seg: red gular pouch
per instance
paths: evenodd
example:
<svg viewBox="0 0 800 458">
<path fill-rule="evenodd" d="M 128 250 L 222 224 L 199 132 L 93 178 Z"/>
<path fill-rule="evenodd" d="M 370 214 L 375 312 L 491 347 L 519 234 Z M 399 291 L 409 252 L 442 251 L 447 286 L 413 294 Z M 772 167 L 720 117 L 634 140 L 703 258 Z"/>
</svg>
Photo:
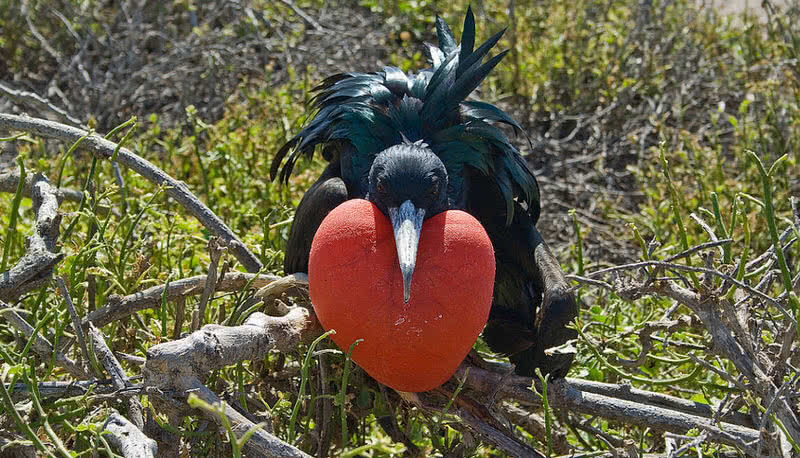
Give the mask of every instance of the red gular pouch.
<svg viewBox="0 0 800 458">
<path fill-rule="evenodd" d="M 457 210 L 445 211 L 425 221 L 422 227 L 408 303 L 403 301 L 403 282 L 391 223 L 387 217 L 369 201 L 354 199 L 341 204 L 326 217 L 316 232 L 311 248 L 308 274 L 311 299 L 318 319 L 324 328 L 337 331 L 331 338 L 345 353 L 357 339 L 363 339 L 353 350 L 352 359 L 376 380 L 399 391 L 420 392 L 436 388 L 450 378 L 468 353 L 487 321 L 491 305 L 495 271 L 495 262 L 492 244 L 482 225 L 468 213 Z"/>
</svg>

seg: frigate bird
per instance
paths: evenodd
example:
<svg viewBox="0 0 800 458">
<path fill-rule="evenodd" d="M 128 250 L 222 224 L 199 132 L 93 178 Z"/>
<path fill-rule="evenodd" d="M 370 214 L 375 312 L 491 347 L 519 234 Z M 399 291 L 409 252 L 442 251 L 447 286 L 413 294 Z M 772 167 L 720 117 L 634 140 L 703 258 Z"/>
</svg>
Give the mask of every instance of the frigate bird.
<svg viewBox="0 0 800 458">
<path fill-rule="evenodd" d="M 545 355 L 545 349 L 562 344 L 576 336 L 576 332 L 566 326 L 577 316 L 577 306 L 560 267 L 536 227 L 541 215 L 538 183 L 520 152 L 503 131 L 502 124 L 520 134 L 522 126 L 495 105 L 467 99 L 508 51 L 483 60 L 505 32 L 501 30 L 475 49 L 475 19 L 468 8 L 460 45 L 443 19 L 435 19 L 439 46 L 426 45 L 432 67 L 410 75 L 393 66 L 371 73 L 348 72 L 327 77 L 317 88 L 310 107 L 316 111 L 310 121 L 277 152 L 271 167 L 271 177 L 287 182 L 299 157 L 310 157 L 319 149 L 328 164 L 317 181 L 305 193 L 297 209 L 288 240 L 284 268 L 286 273 L 307 272 L 311 242 L 318 227 L 329 211 L 350 198 L 368 199 L 392 221 L 406 302 L 412 283 L 420 230 L 425 220 L 449 208 L 467 211 L 480 221 L 490 237 L 495 252 L 496 272 L 491 312 L 482 336 L 492 350 L 509 356 L 518 374 L 532 376 L 536 367 L 554 377 L 564 377 L 571 363 L 572 354 Z"/>
</svg>

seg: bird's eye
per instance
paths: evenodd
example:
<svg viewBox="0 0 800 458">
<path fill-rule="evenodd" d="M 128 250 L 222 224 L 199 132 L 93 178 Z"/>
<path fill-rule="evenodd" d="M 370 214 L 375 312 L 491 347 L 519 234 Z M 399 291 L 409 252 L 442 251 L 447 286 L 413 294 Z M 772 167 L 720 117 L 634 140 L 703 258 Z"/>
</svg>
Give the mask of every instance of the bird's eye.
<svg viewBox="0 0 800 458">
<path fill-rule="evenodd" d="M 428 196 L 432 198 L 435 198 L 438 194 L 438 186 L 434 185 L 428 189 Z"/>
<path fill-rule="evenodd" d="M 376 187 L 378 192 L 381 193 L 385 193 L 386 191 L 385 185 L 384 184 L 379 182 Z"/>
</svg>

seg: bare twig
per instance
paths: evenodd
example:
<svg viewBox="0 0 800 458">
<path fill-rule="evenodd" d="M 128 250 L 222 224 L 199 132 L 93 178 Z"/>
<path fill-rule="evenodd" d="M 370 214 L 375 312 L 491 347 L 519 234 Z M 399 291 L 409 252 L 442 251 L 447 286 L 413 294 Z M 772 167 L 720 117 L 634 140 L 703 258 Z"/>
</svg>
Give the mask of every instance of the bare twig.
<svg viewBox="0 0 800 458">
<path fill-rule="evenodd" d="M 115 388 L 121 390 L 130 386 L 128 379 L 121 365 L 112 352 L 108 347 L 102 334 L 96 327 L 90 324 L 89 330 L 96 353 L 100 358 L 104 366 L 110 375 Z M 144 423 L 143 408 L 137 396 L 131 396 L 128 401 L 128 413 L 131 417 L 133 422 L 140 431 L 144 429 Z"/>
<path fill-rule="evenodd" d="M 74 329 L 85 365 L 90 365 L 89 353 L 84 333 L 79 316 L 78 316 L 71 298 L 68 291 L 63 277 L 59 276 L 56 280 L 61 294 L 64 299 L 73 322 Z"/>
<path fill-rule="evenodd" d="M 722 378 L 726 380 L 732 385 L 743 391 L 747 391 L 747 387 L 738 380 L 733 377 L 722 369 L 716 367 L 712 364 L 690 353 L 689 356 L 695 363 L 699 364 L 717 374 Z"/>
<path fill-rule="evenodd" d="M 643 267 L 652 266 L 661 267 L 667 269 L 703 273 L 716 276 L 745 290 L 779 308 L 782 312 L 786 314 L 788 319 L 794 323 L 794 319 L 780 302 L 756 289 L 730 276 L 716 270 L 677 264 L 660 261 L 643 261 L 640 262 L 622 265 L 599 270 L 588 274 L 590 278 L 613 272 L 629 270 L 634 270 Z"/>
<path fill-rule="evenodd" d="M 73 376 L 83 380 L 91 378 L 81 365 L 72 360 L 60 352 L 56 352 L 50 342 L 38 332 L 32 342 L 32 349 L 39 355 L 44 358 L 51 358 L 55 351 L 55 360 L 58 365 L 62 367 Z M 29 339 L 34 335 L 35 329 L 13 309 L 0 300 L 0 315 L 4 317 L 7 321 Z"/>
<path fill-rule="evenodd" d="M 173 339 L 177 339 L 180 338 L 183 324 L 185 318 L 186 296 L 181 296 L 176 299 L 176 304 L 175 321 L 173 331 Z"/>
<path fill-rule="evenodd" d="M 268 303 L 279 297 L 284 293 L 296 287 L 307 288 L 308 286 L 308 276 L 303 273 L 295 273 L 280 278 L 262 287 L 255 293 L 254 298 L 261 300 Z"/>
<path fill-rule="evenodd" d="M 85 327 L 89 321 L 98 326 L 102 326 L 145 309 L 160 306 L 164 293 L 168 302 L 189 296 L 201 294 L 207 279 L 207 275 L 200 275 L 170 282 L 168 285 L 161 285 L 149 288 L 143 291 L 124 296 L 110 296 L 107 301 L 108 305 L 89 314 L 83 321 Z M 233 272 L 226 275 L 217 284 L 217 291 L 241 291 L 249 282 L 253 288 L 260 288 L 280 278 L 273 275 L 261 275 Z"/>
<path fill-rule="evenodd" d="M 16 192 L 19 180 L 19 171 L 16 169 L 6 173 L 0 174 L 0 192 L 6 192 L 11 193 Z M 59 203 L 65 200 L 73 202 L 80 202 L 83 195 L 81 191 L 67 188 L 56 188 L 55 193 Z M 31 197 L 33 193 L 33 183 L 37 175 L 32 176 L 28 175 L 25 180 L 25 184 L 22 191 L 24 196 Z"/>
<path fill-rule="evenodd" d="M 41 399 L 53 399 L 80 396 L 83 396 L 91 392 L 94 395 L 101 395 L 112 394 L 117 391 L 110 381 L 98 380 L 84 380 L 86 381 L 57 382 L 39 382 L 37 389 Z M 13 391 L 11 395 L 13 401 L 18 402 L 28 398 L 30 396 L 28 384 L 24 383 L 17 383 L 8 387 L 9 391 L 13 386 Z"/>
<path fill-rule="evenodd" d="M 705 249 L 712 248 L 732 243 L 733 239 L 727 238 L 729 239 L 715 240 L 700 244 L 678 253 L 667 258 L 664 262 L 671 262 L 678 259 L 682 258 L 687 257 L 697 252 Z"/>
<path fill-rule="evenodd" d="M 691 320 L 687 317 L 683 317 L 678 320 L 651 322 L 644 323 L 643 327 L 638 333 L 640 342 L 642 347 L 639 354 L 635 360 L 628 360 L 617 357 L 617 361 L 620 365 L 628 367 L 639 367 L 646 361 L 648 353 L 653 347 L 651 335 L 655 332 L 662 331 L 672 333 L 676 332 L 689 326 Z"/>
</svg>

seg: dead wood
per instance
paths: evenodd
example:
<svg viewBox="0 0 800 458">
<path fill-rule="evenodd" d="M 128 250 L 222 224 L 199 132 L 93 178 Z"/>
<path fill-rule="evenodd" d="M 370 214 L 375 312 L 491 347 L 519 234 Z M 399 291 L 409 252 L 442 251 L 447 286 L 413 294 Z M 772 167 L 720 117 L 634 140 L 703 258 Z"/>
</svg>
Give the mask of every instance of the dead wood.
<svg viewBox="0 0 800 458">
<path fill-rule="evenodd" d="M 107 433 L 105 436 L 111 445 L 121 452 L 125 458 L 144 458 L 155 457 L 157 453 L 157 447 L 156 442 L 145 435 L 139 428 L 117 412 L 115 410 L 107 419 L 104 429 Z"/>
<path fill-rule="evenodd" d="M 17 169 L 0 174 L 0 192 L 12 193 L 16 192 L 19 180 L 19 170 Z M 83 195 L 82 191 L 66 188 L 56 188 L 55 191 L 57 199 L 59 203 L 65 200 L 73 202 L 81 202 Z M 36 175 L 31 176 L 26 176 L 24 187 L 22 190 L 24 197 L 32 197 L 34 191 L 33 186 Z"/>
<path fill-rule="evenodd" d="M 250 316 L 242 326 L 228 327 L 210 324 L 182 339 L 153 346 L 148 351 L 148 357 L 143 372 L 146 384 L 164 393 L 176 393 L 174 399 L 185 399 L 189 393 L 193 393 L 209 404 L 222 406 L 234 433 L 240 437 L 255 427 L 254 423 L 232 408 L 199 381 L 209 372 L 228 366 L 238 361 L 263 359 L 270 350 L 290 351 L 297 347 L 309 326 L 310 318 L 309 311 L 301 307 L 295 307 L 282 317 L 271 317 L 257 312 Z M 259 456 L 290 457 L 309 457 L 303 452 L 262 429 L 258 429 L 245 444 L 245 449 Z M 204 416 L 221 426 L 221 421 L 216 415 L 203 411 Z M 159 399 L 159 407 L 174 408 L 174 403 L 167 403 Z"/>
<path fill-rule="evenodd" d="M 198 323 L 193 323 L 192 330 L 197 330 L 203 324 L 203 320 L 205 316 L 205 310 L 209 300 L 214 293 L 216 289 L 219 262 L 221 257 L 226 249 L 226 247 L 222 246 L 218 238 L 214 237 L 209 240 L 208 246 L 211 262 L 209 265 L 207 278 L 202 292 L 198 309 Z"/>
<path fill-rule="evenodd" d="M 58 211 L 58 201 L 56 195 L 56 190 L 43 174 L 36 174 L 33 179 L 32 186 L 32 194 L 34 210 L 36 214 L 36 220 L 32 235 L 27 238 L 27 250 L 25 255 L 8 271 L 0 273 L 0 300 L 7 301 L 12 301 L 32 290 L 36 289 L 49 282 L 55 265 L 63 258 L 63 254 L 58 253 L 56 242 L 59 236 L 59 226 L 61 217 Z"/>
<path fill-rule="evenodd" d="M 90 324 L 89 331 L 95 351 L 106 370 L 110 376 L 114 387 L 118 390 L 123 390 L 131 386 L 131 385 L 121 365 L 105 342 L 105 338 L 97 328 Z M 143 408 L 138 397 L 128 397 L 128 415 L 136 428 L 141 432 L 144 427 L 144 421 Z"/>
<path fill-rule="evenodd" d="M 84 396 L 90 393 L 94 396 L 98 397 L 119 394 L 110 380 L 98 380 L 80 380 L 65 382 L 39 382 L 37 389 L 42 400 L 46 400 L 73 397 Z M 21 383 L 17 383 L 6 387 L 11 395 L 12 400 L 16 403 L 27 399 L 30 395 L 28 384 Z M 138 393 L 138 390 L 131 390 L 130 393 Z"/>
<path fill-rule="evenodd" d="M 199 275 L 174 281 L 164 285 L 155 286 L 139 292 L 124 296 L 112 295 L 107 300 L 108 305 L 90 313 L 83 321 L 83 327 L 87 326 L 90 321 L 100 327 L 119 319 L 129 316 L 138 311 L 159 306 L 164 297 L 169 301 L 174 301 L 190 296 L 201 294 L 207 282 L 208 275 Z M 240 291 L 249 284 L 253 288 L 260 288 L 280 278 L 273 275 L 253 274 L 238 272 L 232 272 L 225 275 L 216 285 L 216 291 Z"/>
</svg>

